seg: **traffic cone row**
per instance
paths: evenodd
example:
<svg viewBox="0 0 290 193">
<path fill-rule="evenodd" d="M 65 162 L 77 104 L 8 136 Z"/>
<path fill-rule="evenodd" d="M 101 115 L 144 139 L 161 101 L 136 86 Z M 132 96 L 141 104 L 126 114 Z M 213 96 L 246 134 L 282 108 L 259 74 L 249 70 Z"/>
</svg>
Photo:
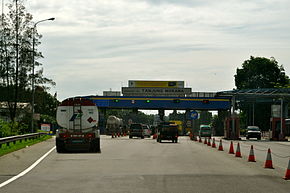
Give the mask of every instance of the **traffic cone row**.
<svg viewBox="0 0 290 193">
<path fill-rule="evenodd" d="M 264 166 L 264 168 L 274 169 L 272 161 L 271 152 L 270 147 L 267 152 L 267 155 L 266 160 Z M 233 142 L 231 141 L 229 150 L 229 154 L 235 154 L 235 157 L 242 157 L 239 143 L 237 144 L 236 153 L 234 153 L 234 149 Z M 251 146 L 248 158 L 248 162 L 256 162 L 255 158 L 253 145 L 251 145 Z M 213 138 L 213 141 L 211 145 L 210 138 L 205 138 L 203 143 L 214 148 L 216 148 L 215 142 L 215 138 Z M 283 179 L 288 180 L 290 180 L 290 160 L 289 158 L 288 166 L 284 177 L 283 178 Z M 220 139 L 218 150 L 221 151 L 223 151 L 222 139 Z M 198 141 L 202 144 L 202 140 L 200 136 Z"/>
</svg>

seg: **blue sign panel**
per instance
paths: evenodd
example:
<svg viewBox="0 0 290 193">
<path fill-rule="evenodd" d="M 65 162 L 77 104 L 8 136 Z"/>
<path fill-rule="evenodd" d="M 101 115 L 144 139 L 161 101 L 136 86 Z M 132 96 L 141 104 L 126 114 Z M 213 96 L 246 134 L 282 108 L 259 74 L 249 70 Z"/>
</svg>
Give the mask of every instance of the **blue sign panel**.
<svg viewBox="0 0 290 193">
<path fill-rule="evenodd" d="M 156 97 L 124 96 L 87 96 L 83 97 L 92 100 L 98 107 L 105 108 L 114 108 L 137 109 L 152 109 L 185 110 L 189 109 L 190 110 L 226 110 L 230 109 L 230 99 L 225 97 L 166 97 Z M 190 115 L 189 119 L 196 119 L 198 116 L 196 112 L 192 112 L 192 115 Z"/>
<path fill-rule="evenodd" d="M 198 113 L 195 111 L 191 111 L 189 115 L 190 117 L 190 119 L 195 120 L 198 118 Z"/>
</svg>

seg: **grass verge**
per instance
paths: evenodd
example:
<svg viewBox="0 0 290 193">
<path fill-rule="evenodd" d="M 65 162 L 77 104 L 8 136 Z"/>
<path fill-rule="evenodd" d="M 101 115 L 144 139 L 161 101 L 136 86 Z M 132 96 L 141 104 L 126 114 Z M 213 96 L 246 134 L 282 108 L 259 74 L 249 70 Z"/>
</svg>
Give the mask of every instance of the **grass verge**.
<svg viewBox="0 0 290 193">
<path fill-rule="evenodd" d="M 16 141 L 15 145 L 13 142 L 11 142 L 8 147 L 7 144 L 2 144 L 1 148 L 0 149 L 0 156 L 2 156 L 4 155 L 12 152 L 26 147 L 26 146 L 30 146 L 37 143 L 47 140 L 53 137 L 49 135 L 44 135 L 36 139 L 29 139 L 26 141 L 22 140 L 20 143 L 20 141 Z"/>
</svg>

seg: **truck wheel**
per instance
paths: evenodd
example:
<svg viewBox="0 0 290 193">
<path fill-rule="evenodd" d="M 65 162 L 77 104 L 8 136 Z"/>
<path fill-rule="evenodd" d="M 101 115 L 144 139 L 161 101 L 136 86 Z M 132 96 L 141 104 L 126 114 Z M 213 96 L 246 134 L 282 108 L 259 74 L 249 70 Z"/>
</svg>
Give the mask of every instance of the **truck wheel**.
<svg viewBox="0 0 290 193">
<path fill-rule="evenodd" d="M 141 139 L 144 139 L 144 136 L 141 136 Z"/>
<path fill-rule="evenodd" d="M 132 139 L 132 137 L 133 136 L 129 135 L 129 138 Z"/>
<path fill-rule="evenodd" d="M 56 149 L 57 153 L 65 153 L 66 151 L 64 146 L 64 142 L 57 139 L 56 140 Z"/>
<path fill-rule="evenodd" d="M 261 137 L 258 137 L 257 140 L 261 140 Z"/>
<path fill-rule="evenodd" d="M 65 149 L 62 147 L 58 145 L 56 145 L 56 149 L 57 153 L 65 153 Z"/>
<path fill-rule="evenodd" d="M 101 152 L 100 145 L 100 138 L 97 138 L 91 142 L 91 151 L 93 152 L 100 153 Z"/>
</svg>

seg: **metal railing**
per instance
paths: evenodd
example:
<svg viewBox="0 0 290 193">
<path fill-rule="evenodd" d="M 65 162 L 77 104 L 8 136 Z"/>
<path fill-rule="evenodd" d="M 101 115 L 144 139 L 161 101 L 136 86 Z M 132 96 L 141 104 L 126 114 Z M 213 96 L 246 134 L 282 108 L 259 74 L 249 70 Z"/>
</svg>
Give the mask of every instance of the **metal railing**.
<svg viewBox="0 0 290 193">
<path fill-rule="evenodd" d="M 33 139 L 39 138 L 41 135 L 47 135 L 47 133 L 43 133 L 45 132 L 41 133 L 36 133 L 26 134 L 22 135 L 12 136 L 1 138 L 0 139 L 0 149 L 2 146 L 2 144 L 6 144 L 8 147 L 13 141 L 14 145 L 17 141 L 20 141 L 21 143 L 22 140 Z"/>
</svg>

